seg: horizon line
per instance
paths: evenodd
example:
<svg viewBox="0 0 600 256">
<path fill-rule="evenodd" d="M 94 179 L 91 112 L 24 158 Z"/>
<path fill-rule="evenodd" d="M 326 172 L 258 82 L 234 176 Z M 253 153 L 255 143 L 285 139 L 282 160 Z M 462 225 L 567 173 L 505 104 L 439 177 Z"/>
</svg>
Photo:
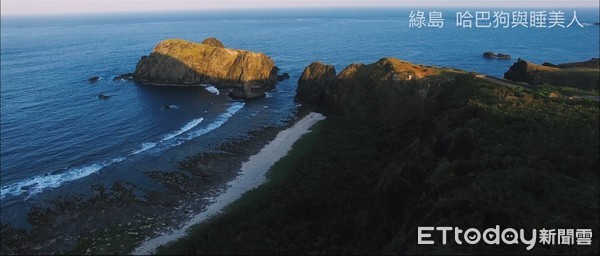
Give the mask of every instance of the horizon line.
<svg viewBox="0 0 600 256">
<path fill-rule="evenodd" d="M 556 8 L 553 10 L 565 10 L 592 9 L 596 8 L 600 10 L 600 6 L 560 6 L 556 5 L 540 6 L 519 6 L 521 7 L 508 6 L 462 5 L 459 4 L 450 6 L 448 5 L 431 6 L 423 5 L 424 6 L 414 5 L 395 5 L 391 6 L 381 5 L 366 5 L 344 6 L 275 6 L 241 7 L 214 7 L 193 9 L 185 8 L 178 8 L 162 10 L 155 10 L 151 9 L 145 10 L 121 10 L 117 9 L 113 10 L 87 11 L 51 12 L 22 12 L 10 13 L 4 12 L 5 8 L 0 8 L 0 17 L 47 17 L 57 16 L 104 15 L 133 14 L 148 14 L 171 13 L 198 13 L 216 11 L 222 12 L 231 11 L 237 12 L 250 11 L 303 10 L 327 10 L 362 9 L 370 9 L 389 8 L 398 9 L 421 8 L 428 8 L 424 10 L 435 10 L 466 8 L 489 8 L 483 11 L 490 10 L 504 9 L 511 10 L 529 10 L 533 9 L 548 10 L 543 8 Z"/>
</svg>

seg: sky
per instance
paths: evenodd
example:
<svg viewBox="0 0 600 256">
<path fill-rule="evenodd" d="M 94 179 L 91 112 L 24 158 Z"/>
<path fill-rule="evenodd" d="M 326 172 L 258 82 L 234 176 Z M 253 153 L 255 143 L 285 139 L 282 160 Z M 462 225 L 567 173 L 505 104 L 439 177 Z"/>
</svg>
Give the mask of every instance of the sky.
<svg viewBox="0 0 600 256">
<path fill-rule="evenodd" d="M 585 7 L 593 7 L 598 8 L 599 4 L 598 0 L 467 0 L 336 0 L 1 0 L 1 15 L 70 14 L 136 12 L 191 10 L 238 9 L 258 9 L 302 7 L 306 8 L 319 7 L 446 7 L 507 7 L 516 8 L 539 7 L 562 7 L 566 8 Z"/>
</svg>

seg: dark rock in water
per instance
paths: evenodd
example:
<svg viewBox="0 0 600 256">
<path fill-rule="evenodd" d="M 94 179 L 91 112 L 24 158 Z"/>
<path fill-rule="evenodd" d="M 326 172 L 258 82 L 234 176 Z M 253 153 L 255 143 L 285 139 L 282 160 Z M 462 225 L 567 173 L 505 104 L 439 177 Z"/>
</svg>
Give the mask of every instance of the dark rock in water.
<svg viewBox="0 0 600 256">
<path fill-rule="evenodd" d="M 496 55 L 496 58 L 501 59 L 510 59 L 512 58 L 511 55 L 499 53 L 500 54 Z"/>
<path fill-rule="evenodd" d="M 278 75 L 277 77 L 277 81 L 281 81 L 286 80 L 290 78 L 290 75 L 287 73 L 283 73 L 282 75 Z"/>
<path fill-rule="evenodd" d="M 176 110 L 180 108 L 179 107 L 178 105 L 163 105 L 165 106 L 161 107 L 161 110 L 166 111 L 172 110 Z"/>
<path fill-rule="evenodd" d="M 596 22 L 596 23 L 593 24 L 595 25 L 600 25 L 600 22 Z"/>
<path fill-rule="evenodd" d="M 180 39 L 169 39 L 159 43 L 148 57 L 140 60 L 133 75 L 134 80 L 144 83 L 155 84 L 191 85 L 200 84 L 212 84 L 218 88 L 232 88 L 237 89 L 234 94 L 236 98 L 252 99 L 260 95 L 264 95 L 264 91 L 273 89 L 277 81 L 277 68 L 271 58 L 262 53 L 218 47 L 208 44 L 202 44 L 194 43 Z M 249 93 L 246 97 L 241 93 Z"/>
<path fill-rule="evenodd" d="M 312 105 L 316 105 L 320 103 L 327 86 L 336 76 L 336 71 L 334 65 L 326 65 L 320 62 L 313 62 L 307 67 L 306 67 L 298 81 L 295 99 L 301 102 Z"/>
<path fill-rule="evenodd" d="M 493 59 L 511 59 L 511 55 L 500 53 L 496 54 L 492 52 L 485 52 L 483 55 L 484 58 Z"/>
<path fill-rule="evenodd" d="M 202 44 L 207 44 L 216 47 L 224 48 L 224 44 L 219 40 L 214 37 L 210 37 L 205 39 L 202 41 Z"/>
<path fill-rule="evenodd" d="M 90 83 L 95 83 L 100 80 L 100 77 L 98 76 L 94 76 L 88 79 L 89 84 Z"/>
<path fill-rule="evenodd" d="M 265 91 L 259 88 L 255 88 L 255 89 L 244 87 L 246 88 L 235 88 L 233 91 L 229 92 L 228 96 L 234 99 L 239 100 L 249 100 L 261 98 L 265 97 L 266 95 Z"/>
<path fill-rule="evenodd" d="M 98 99 L 104 100 L 108 100 L 111 96 L 106 95 L 102 94 L 100 94 L 96 97 L 98 97 Z"/>
<path fill-rule="evenodd" d="M 114 78 L 113 77 L 113 81 L 123 80 L 124 81 L 129 81 L 133 80 L 133 73 L 128 73 L 120 75 L 119 75 Z"/>
<path fill-rule="evenodd" d="M 485 52 L 483 55 L 484 58 L 488 58 L 492 59 L 497 57 L 495 53 L 491 52 Z"/>
</svg>

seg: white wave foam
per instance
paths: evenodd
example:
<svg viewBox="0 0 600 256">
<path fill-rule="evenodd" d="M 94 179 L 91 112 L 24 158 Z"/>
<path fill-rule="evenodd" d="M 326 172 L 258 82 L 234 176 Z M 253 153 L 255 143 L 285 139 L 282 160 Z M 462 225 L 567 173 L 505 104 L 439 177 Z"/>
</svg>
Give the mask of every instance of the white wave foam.
<svg viewBox="0 0 600 256">
<path fill-rule="evenodd" d="M 130 154 L 132 155 L 136 155 L 140 153 L 150 149 L 156 146 L 157 144 L 158 143 L 150 142 L 147 142 L 143 143 L 140 149 L 136 150 L 135 151 Z"/>
<path fill-rule="evenodd" d="M 174 138 L 192 129 L 202 122 L 205 119 L 201 117 L 201 118 L 194 119 L 176 131 L 173 132 L 168 134 L 164 135 L 160 141 L 156 142 L 146 142 L 141 145 L 141 148 L 132 152 L 131 155 L 136 155 L 145 151 L 153 148 L 159 144 L 166 141 Z"/>
<path fill-rule="evenodd" d="M 207 126 L 207 127 L 200 130 L 194 131 L 189 134 L 187 138 L 187 140 L 189 140 L 203 135 L 218 128 L 228 121 L 228 119 L 241 109 L 246 104 L 242 102 L 236 102 L 230 106 L 225 113 L 222 114 L 217 117 L 214 122 L 213 122 Z"/>
<path fill-rule="evenodd" d="M 87 166 L 69 169 L 64 172 L 56 174 L 47 174 L 38 176 L 24 180 L 2 187 L 0 191 L 0 198 L 3 199 L 8 195 L 18 196 L 24 193 L 29 193 L 29 195 L 36 194 L 48 188 L 56 188 L 67 182 L 73 181 L 90 175 L 97 172 L 106 167 L 116 163 L 124 161 L 127 157 L 119 157 L 100 163 L 95 163 Z M 179 145 L 185 141 L 198 137 L 220 127 L 232 116 L 244 106 L 244 102 L 236 102 L 229 107 L 226 112 L 218 116 L 214 122 L 210 124 L 205 128 L 191 133 L 182 141 L 178 141 L 174 146 Z M 191 130 L 205 119 L 201 117 L 191 121 L 176 131 L 165 135 L 159 142 L 147 142 L 142 144 L 141 148 L 132 152 L 129 156 L 138 154 L 155 147 L 161 143 L 172 139 L 182 134 Z"/>
<path fill-rule="evenodd" d="M 216 95 L 219 95 L 220 93 L 218 89 L 216 87 L 212 86 L 208 86 L 204 88 L 206 89 L 205 90 L 212 93 Z"/>
<path fill-rule="evenodd" d="M 103 168 L 109 166 L 114 163 L 122 162 L 127 158 L 123 157 L 118 157 L 101 163 L 96 163 L 82 167 L 70 169 L 65 172 L 57 174 L 47 174 L 38 176 L 15 183 L 2 187 L 0 194 L 0 198 L 3 198 L 8 195 L 18 196 L 24 193 L 29 193 L 29 195 L 36 194 L 48 188 L 56 188 L 60 186 L 64 183 L 83 178 L 99 171 Z"/>
<path fill-rule="evenodd" d="M 172 133 L 170 133 L 164 136 L 159 142 L 160 143 L 171 139 L 183 133 L 188 131 L 196 126 L 201 123 L 204 119 L 205 118 L 198 118 L 191 121 L 184 126 L 178 130 Z"/>
</svg>

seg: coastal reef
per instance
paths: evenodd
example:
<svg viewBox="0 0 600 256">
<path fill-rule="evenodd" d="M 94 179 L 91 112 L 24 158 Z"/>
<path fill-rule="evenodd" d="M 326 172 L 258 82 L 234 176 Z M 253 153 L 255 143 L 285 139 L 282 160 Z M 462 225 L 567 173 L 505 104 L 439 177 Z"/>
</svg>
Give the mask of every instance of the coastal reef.
<svg viewBox="0 0 600 256">
<path fill-rule="evenodd" d="M 134 80 L 141 83 L 165 85 L 182 85 L 213 84 L 218 88 L 232 88 L 231 97 L 238 99 L 251 99 L 264 97 L 266 90 L 273 89 L 277 81 L 277 68 L 271 58 L 264 54 L 250 51 L 224 48 L 222 43 L 214 38 L 208 38 L 202 43 L 195 43 L 180 39 L 170 39 L 160 42 L 148 56 L 143 56 L 139 61 L 133 74 Z"/>
<path fill-rule="evenodd" d="M 525 82 L 531 85 L 543 85 L 562 86 L 583 89 L 591 89 L 596 90 L 600 89 L 600 70 L 599 66 L 600 60 L 597 58 L 593 58 L 587 61 L 568 63 L 555 65 L 550 63 L 545 63 L 541 65 L 536 64 L 520 59 L 512 65 L 508 71 L 504 74 L 504 78 L 514 81 Z"/>
</svg>

